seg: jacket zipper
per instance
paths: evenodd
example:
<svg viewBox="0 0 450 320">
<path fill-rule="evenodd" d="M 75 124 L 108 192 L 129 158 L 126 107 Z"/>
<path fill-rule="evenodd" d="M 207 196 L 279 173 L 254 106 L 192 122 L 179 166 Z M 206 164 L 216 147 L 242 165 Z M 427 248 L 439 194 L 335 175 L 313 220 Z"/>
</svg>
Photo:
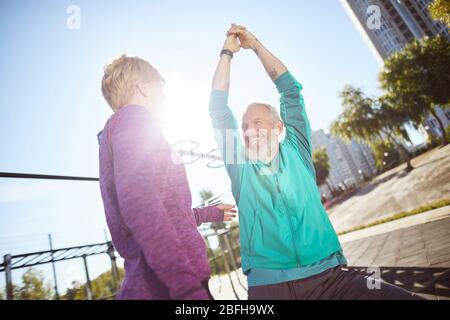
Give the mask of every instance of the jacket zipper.
<svg viewBox="0 0 450 320">
<path fill-rule="evenodd" d="M 295 240 L 294 235 L 291 218 L 289 216 L 287 208 L 284 201 L 284 197 L 281 191 L 279 184 L 278 175 L 276 175 L 276 180 L 277 190 L 281 199 L 281 201 L 285 210 L 289 223 L 291 234 L 292 241 L 296 258 L 297 266 L 299 267 L 301 266 L 299 257 L 297 253 L 296 244 Z"/>
</svg>

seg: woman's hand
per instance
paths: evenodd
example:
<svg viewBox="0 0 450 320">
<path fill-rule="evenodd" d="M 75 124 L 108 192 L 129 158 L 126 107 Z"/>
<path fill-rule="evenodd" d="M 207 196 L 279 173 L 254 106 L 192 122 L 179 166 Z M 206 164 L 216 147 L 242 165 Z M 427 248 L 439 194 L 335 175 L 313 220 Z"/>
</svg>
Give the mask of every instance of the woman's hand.
<svg viewBox="0 0 450 320">
<path fill-rule="evenodd" d="M 220 204 L 216 207 L 224 212 L 224 216 L 223 221 L 227 222 L 228 221 L 232 221 L 236 216 L 236 209 L 232 209 L 235 208 L 235 205 L 229 204 Z"/>
</svg>

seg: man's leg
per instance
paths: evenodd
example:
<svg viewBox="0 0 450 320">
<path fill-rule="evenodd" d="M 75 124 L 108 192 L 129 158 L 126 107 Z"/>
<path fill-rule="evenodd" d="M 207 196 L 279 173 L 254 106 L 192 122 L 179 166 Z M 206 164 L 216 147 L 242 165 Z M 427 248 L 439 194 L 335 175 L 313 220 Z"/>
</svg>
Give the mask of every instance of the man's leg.
<svg viewBox="0 0 450 320">
<path fill-rule="evenodd" d="M 248 300 L 349 300 L 423 300 L 423 298 L 414 293 L 380 280 L 380 284 L 379 288 L 369 289 L 370 285 L 374 280 L 355 271 L 343 269 L 339 266 L 327 270 L 317 275 L 308 278 L 277 284 L 249 287 L 248 296 Z"/>
<path fill-rule="evenodd" d="M 306 292 L 300 283 L 295 286 L 295 290 L 301 293 L 307 299 L 319 299 L 342 300 L 421 300 L 425 299 L 416 294 L 381 280 L 377 280 L 361 274 L 353 270 L 343 269 L 340 267 L 335 267 L 319 278 L 314 279 L 315 285 L 313 289 Z M 373 285 L 375 281 L 379 281 L 378 286 Z M 313 283 L 311 283 L 307 286 L 310 288 Z M 369 287 L 375 287 L 372 289 Z"/>
<path fill-rule="evenodd" d="M 326 283 L 333 275 L 333 269 L 329 269 L 321 273 L 308 278 L 296 280 L 275 284 L 269 285 L 253 286 L 248 288 L 248 300 L 292 300 L 315 299 L 324 291 L 322 283 Z"/>
<path fill-rule="evenodd" d="M 293 289 L 288 282 L 281 283 L 268 285 L 252 286 L 248 287 L 248 300 L 295 300 L 295 297 L 293 295 Z"/>
</svg>

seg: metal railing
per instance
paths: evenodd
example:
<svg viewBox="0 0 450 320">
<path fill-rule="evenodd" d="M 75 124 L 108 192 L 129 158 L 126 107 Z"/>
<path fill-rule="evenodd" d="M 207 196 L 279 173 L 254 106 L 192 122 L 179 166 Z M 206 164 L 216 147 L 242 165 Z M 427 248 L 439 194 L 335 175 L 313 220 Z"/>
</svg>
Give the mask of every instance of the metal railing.
<svg viewBox="0 0 450 320">
<path fill-rule="evenodd" d="M 92 282 L 89 272 L 88 261 L 88 257 L 102 254 L 106 254 L 110 257 L 113 285 L 116 293 L 120 286 L 120 280 L 116 251 L 111 241 L 108 242 L 77 246 L 33 252 L 15 255 L 6 254 L 3 258 L 3 263 L 0 264 L 0 271 L 5 273 L 6 286 L 5 288 L 7 300 L 14 300 L 13 284 L 12 277 L 13 270 L 28 268 L 40 265 L 52 264 L 54 272 L 55 298 L 60 299 L 58 291 L 55 263 L 76 259 L 81 259 L 83 262 L 86 281 L 85 286 L 85 295 L 88 300 L 96 299 L 101 300 L 110 299 L 115 297 L 115 293 L 105 297 L 95 297 L 93 293 Z M 217 261 L 222 260 L 226 273 L 230 281 L 231 287 L 236 299 L 240 299 L 236 289 L 236 285 L 231 277 L 231 273 L 235 273 L 237 277 L 237 284 L 246 290 L 245 286 L 241 283 L 237 271 L 239 267 L 238 263 L 235 258 L 237 249 L 239 251 L 239 242 L 231 246 L 229 236 L 235 228 L 230 228 L 218 230 L 211 228 L 202 230 L 212 231 L 205 237 L 209 258 L 209 263 L 216 266 L 216 271 L 221 271 L 217 266 Z M 219 247 L 219 254 L 215 254 L 209 243 L 209 237 L 217 237 L 220 244 L 224 244 L 225 248 Z"/>
<path fill-rule="evenodd" d="M 54 263 L 75 259 L 80 259 L 83 261 L 86 280 L 86 295 L 89 300 L 93 299 L 91 282 L 88 265 L 87 257 L 102 254 L 106 254 L 110 257 L 113 280 L 116 291 L 119 284 L 119 277 L 116 259 L 115 250 L 110 240 L 109 242 L 70 247 L 13 255 L 8 254 L 4 255 L 2 264 L 0 264 L 0 272 L 5 272 L 6 287 L 5 288 L 7 300 L 14 300 L 12 276 L 12 270 L 34 267 L 39 265 L 52 264 L 54 270 Z M 55 297 L 59 300 L 59 293 L 57 289 L 56 273 L 54 278 L 55 292 Z"/>
<path fill-rule="evenodd" d="M 52 264 L 54 283 L 55 297 L 59 299 L 58 287 L 56 274 L 55 263 L 75 259 L 82 259 L 86 278 L 86 293 L 87 299 L 93 299 L 92 288 L 87 260 L 87 257 L 95 255 L 107 254 L 111 261 L 111 267 L 114 286 L 116 293 L 119 286 L 119 276 L 116 261 L 116 254 L 112 242 L 99 243 L 81 246 L 53 249 L 50 235 L 49 234 L 50 246 L 50 250 L 13 255 L 7 254 L 3 256 L 3 263 L 0 264 L 0 272 L 5 272 L 6 286 L 5 288 L 7 299 L 11 300 L 14 299 L 12 276 L 13 270 L 48 264 Z M 205 236 L 207 246 L 210 257 L 209 261 L 214 264 L 218 259 L 222 259 L 227 273 L 228 273 L 233 291 L 237 299 L 239 298 L 230 275 L 231 272 L 236 272 L 238 265 L 234 256 L 234 252 L 239 248 L 239 244 L 236 246 L 231 246 L 227 237 L 231 229 L 218 231 L 212 228 L 213 233 Z M 193 157 L 194 159 L 183 164 L 190 164 L 201 159 L 209 160 L 207 166 L 211 168 L 218 168 L 224 165 L 220 156 L 214 154 L 218 149 L 214 149 L 206 153 L 197 152 L 199 145 L 196 141 L 182 140 L 171 146 L 179 153 L 181 157 Z M 99 181 L 98 177 L 88 177 L 22 173 L 0 172 L 0 178 L 29 179 L 58 180 L 83 181 Z M 225 237 L 226 248 L 221 250 L 218 255 L 214 255 L 214 251 L 210 247 L 208 239 L 212 236 L 221 237 Z M 211 204 L 218 203 L 221 196 L 211 199 Z M 183 144 L 192 144 L 189 148 L 179 148 Z M 112 298 L 116 294 L 101 299 Z M 238 283 L 245 289 L 241 283 L 238 276 Z M 100 139 L 101 132 L 96 136 Z M 205 231 L 204 227 L 199 229 Z"/>
</svg>

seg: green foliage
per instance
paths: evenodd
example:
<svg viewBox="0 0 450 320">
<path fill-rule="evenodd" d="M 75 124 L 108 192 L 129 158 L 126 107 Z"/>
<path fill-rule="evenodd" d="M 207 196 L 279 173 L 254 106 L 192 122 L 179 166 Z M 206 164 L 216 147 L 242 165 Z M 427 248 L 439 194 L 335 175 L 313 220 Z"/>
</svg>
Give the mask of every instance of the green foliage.
<svg viewBox="0 0 450 320">
<path fill-rule="evenodd" d="M 388 139 L 392 141 L 396 136 L 409 141 L 410 139 L 407 132 L 404 128 L 404 124 L 409 120 L 408 115 L 404 111 L 396 109 L 392 106 L 392 102 L 388 97 L 384 96 L 377 99 L 367 97 L 360 88 L 357 88 L 347 85 L 340 93 L 344 110 L 335 121 L 332 122 L 330 129 L 332 134 L 348 141 L 355 139 L 370 144 L 373 140 L 382 139 Z"/>
<path fill-rule="evenodd" d="M 450 90 L 448 90 L 448 83 L 450 83 L 450 42 L 443 37 L 439 36 L 432 38 L 427 38 L 413 41 L 403 48 L 404 49 L 393 54 L 385 61 L 384 67 L 380 75 L 380 81 L 383 89 L 401 102 L 413 102 L 418 99 L 419 101 L 413 104 L 413 107 L 421 106 L 424 108 L 431 108 L 430 103 L 444 106 L 449 104 L 450 100 Z M 402 104 L 406 108 L 406 103 Z"/>
<path fill-rule="evenodd" d="M 380 98 L 368 98 L 361 89 L 346 85 L 340 93 L 344 110 L 331 125 L 330 130 L 331 134 L 346 140 L 356 139 L 380 147 L 380 141 L 386 140 L 395 145 L 398 150 L 403 161 L 407 162 L 407 170 L 412 170 L 411 157 L 400 141 L 412 142 L 405 128 L 405 123 L 412 124 L 417 129 L 431 113 L 437 119 L 442 132 L 446 131 L 441 120 L 437 116 L 435 110 L 436 104 L 445 109 L 450 107 L 450 91 L 448 87 L 450 80 L 450 42 L 442 36 L 413 41 L 402 50 L 391 55 L 385 62 L 383 70 L 379 77 L 384 93 Z M 449 139 L 448 135 L 443 134 L 441 143 L 444 145 L 448 143 Z M 382 162 L 378 161 L 378 167 L 382 166 Z"/>
<path fill-rule="evenodd" d="M 313 151 L 312 157 L 314 166 L 316 173 L 316 178 L 318 187 L 319 186 L 323 185 L 328 177 L 330 169 L 329 158 L 325 147 Z"/>
<path fill-rule="evenodd" d="M 99 299 L 107 297 L 112 295 L 116 293 L 116 289 L 114 283 L 112 272 L 112 270 L 108 270 L 100 275 L 98 277 L 91 281 L 91 285 L 92 289 L 93 299 Z M 65 295 L 61 297 L 61 299 L 68 300 L 80 300 L 87 299 L 86 290 L 86 284 L 81 284 L 78 282 L 74 282 L 71 288 L 68 289 Z M 119 279 L 117 284 L 119 288 L 124 276 L 124 271 L 122 268 L 118 268 Z"/>
<path fill-rule="evenodd" d="M 396 220 L 403 218 L 421 213 L 435 209 L 450 205 L 450 197 L 449 199 L 445 199 L 435 202 L 422 206 L 410 211 L 403 211 L 393 215 L 390 217 L 384 219 L 380 219 L 368 224 L 355 227 L 338 233 L 338 235 L 341 235 L 355 231 L 371 227 L 377 225 Z"/>
<path fill-rule="evenodd" d="M 426 143 L 429 148 L 433 148 L 441 144 L 441 138 L 438 136 L 434 134 L 428 133 Z"/>
<path fill-rule="evenodd" d="M 212 275 L 226 274 L 227 268 L 225 266 L 225 262 L 224 258 L 220 256 L 224 251 L 227 248 L 224 239 L 225 234 L 219 237 L 219 243 L 220 247 L 218 248 L 208 250 L 208 258 L 210 261 L 211 271 Z M 232 252 L 237 269 L 241 267 L 241 260 L 239 244 L 240 243 L 239 236 L 239 230 L 238 223 L 234 220 L 231 224 L 231 231 L 227 234 L 229 243 L 232 248 Z M 227 256 L 228 266 L 229 270 L 233 272 L 233 267 L 231 259 L 230 252 Z"/>
<path fill-rule="evenodd" d="M 407 115 L 410 121 L 416 125 L 420 125 L 430 113 L 435 116 L 434 106 L 439 105 L 444 109 L 450 107 L 450 90 L 447 89 L 450 82 L 450 42 L 444 37 L 438 36 L 433 38 L 426 38 L 409 43 L 404 49 L 391 55 L 385 62 L 383 70 L 379 77 L 382 87 L 386 93 L 385 98 L 393 107 Z M 443 144 L 449 142 L 444 137 Z M 442 132 L 444 129 L 441 122 L 440 124 Z"/>
<path fill-rule="evenodd" d="M 231 231 L 225 235 L 218 236 L 219 246 L 220 247 L 212 249 L 208 249 L 208 258 L 210 262 L 211 272 L 213 275 L 217 275 L 226 273 L 227 271 L 224 258 L 220 256 L 224 250 L 227 250 L 227 244 L 224 237 L 227 236 L 228 238 L 229 244 L 232 248 L 232 252 L 227 255 L 228 266 L 229 270 L 233 269 L 232 261 L 231 258 L 233 257 L 238 269 L 241 264 L 241 260 L 239 246 L 239 230 L 237 221 L 233 221 L 230 223 Z M 200 191 L 200 197 L 203 202 L 215 196 L 210 189 L 204 189 Z M 216 232 L 221 233 L 224 229 L 226 225 L 224 222 L 217 222 L 215 223 L 211 223 L 211 228 Z"/>
<path fill-rule="evenodd" d="M 199 194 L 202 201 L 204 202 L 213 197 L 214 197 L 214 193 L 209 189 L 202 189 L 204 190 L 200 190 Z"/>
<path fill-rule="evenodd" d="M 447 25 L 448 28 L 450 28 L 450 0 L 435 0 L 435 1 L 431 3 L 428 7 L 428 8 L 433 19 L 436 20 L 440 21 Z"/>
<path fill-rule="evenodd" d="M 408 121 L 408 114 L 403 110 L 396 109 L 392 104 L 392 100 L 388 96 L 383 96 L 377 99 L 368 97 L 358 88 L 346 85 L 340 94 L 344 110 L 335 121 L 332 122 L 330 129 L 331 133 L 346 140 L 354 139 L 371 144 L 386 140 L 393 144 L 399 149 L 402 158 L 407 164 L 407 170 L 412 169 L 410 160 L 410 156 L 407 151 L 398 140 L 400 139 L 410 141 L 409 136 L 404 126 Z"/>
<path fill-rule="evenodd" d="M 13 293 L 14 299 L 21 300 L 48 300 L 52 298 L 52 289 L 50 283 L 46 282 L 44 278 L 43 272 L 36 270 L 30 267 L 22 276 L 22 287 L 13 286 Z"/>
<path fill-rule="evenodd" d="M 393 143 L 385 140 L 377 140 L 371 144 L 372 151 L 376 162 L 376 166 L 380 171 L 384 171 L 397 165 L 400 163 L 400 155 L 398 151 L 395 147 Z"/>
<path fill-rule="evenodd" d="M 339 94 L 342 100 L 343 111 L 334 122 L 333 121 L 330 127 L 330 131 L 332 135 L 337 136 L 345 140 L 349 141 L 352 139 L 356 139 L 360 141 L 370 141 L 378 137 L 380 133 L 380 126 L 379 119 L 375 115 L 376 111 L 374 107 L 374 99 L 365 96 L 361 89 L 347 85 Z"/>
</svg>

